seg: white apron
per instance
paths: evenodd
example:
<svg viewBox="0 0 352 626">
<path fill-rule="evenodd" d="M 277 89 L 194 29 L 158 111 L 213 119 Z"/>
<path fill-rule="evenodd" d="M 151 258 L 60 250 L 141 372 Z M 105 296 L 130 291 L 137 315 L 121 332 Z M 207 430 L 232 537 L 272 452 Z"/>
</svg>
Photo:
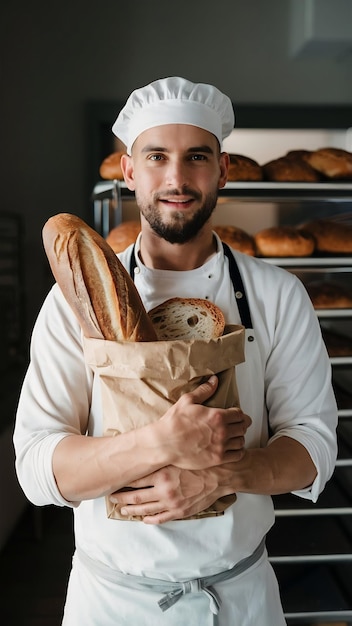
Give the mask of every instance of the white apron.
<svg viewBox="0 0 352 626">
<path fill-rule="evenodd" d="M 140 582 L 141 577 L 124 575 L 90 559 L 85 553 L 77 551 L 73 558 L 73 564 L 69 582 L 63 621 L 63 626 L 166 626 L 282 626 L 286 624 L 283 614 L 277 580 L 268 559 L 263 537 L 263 542 L 243 566 L 226 580 L 212 581 L 208 586 L 199 579 L 178 584 L 148 578 L 146 589 Z M 247 298 L 237 264 L 229 248 L 223 243 L 225 253 L 229 261 L 230 274 L 242 323 L 246 330 L 246 361 L 251 360 L 254 368 L 260 357 L 259 350 L 253 329 Z M 134 256 L 132 252 L 130 274 L 134 275 Z M 265 439 L 266 433 L 260 432 L 260 439 Z"/>
</svg>

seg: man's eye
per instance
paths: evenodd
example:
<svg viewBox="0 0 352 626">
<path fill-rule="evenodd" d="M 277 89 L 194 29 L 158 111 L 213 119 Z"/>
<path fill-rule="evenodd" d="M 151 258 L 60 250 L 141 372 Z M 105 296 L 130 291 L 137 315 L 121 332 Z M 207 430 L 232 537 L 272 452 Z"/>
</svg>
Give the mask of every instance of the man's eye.
<svg viewBox="0 0 352 626">
<path fill-rule="evenodd" d="M 158 161 L 163 159 L 161 158 L 163 158 L 161 154 L 151 154 L 149 157 L 149 159 L 153 161 Z"/>
<path fill-rule="evenodd" d="M 191 159 L 195 161 L 202 161 L 206 159 L 205 155 L 201 154 L 196 154 L 192 155 Z"/>
</svg>

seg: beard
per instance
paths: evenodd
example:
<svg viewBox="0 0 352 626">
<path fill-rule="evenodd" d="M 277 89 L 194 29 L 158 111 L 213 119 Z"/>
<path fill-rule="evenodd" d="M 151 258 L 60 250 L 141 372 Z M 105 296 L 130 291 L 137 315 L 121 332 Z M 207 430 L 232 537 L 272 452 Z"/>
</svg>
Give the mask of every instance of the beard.
<svg viewBox="0 0 352 626">
<path fill-rule="evenodd" d="M 156 208 L 156 202 L 161 197 L 165 200 L 168 195 L 174 197 L 181 194 L 178 190 L 174 190 L 163 193 L 156 194 L 152 203 L 144 203 L 136 191 L 136 198 L 139 209 L 141 213 L 155 233 L 161 238 L 172 244 L 183 244 L 193 239 L 198 233 L 211 216 L 216 206 L 218 197 L 218 189 L 206 195 L 204 201 L 197 211 L 190 216 L 185 212 L 175 210 L 172 214 L 170 222 L 164 222 L 162 211 Z M 194 191 L 187 188 L 183 188 L 182 193 L 188 193 L 196 200 L 201 200 L 201 195 Z"/>
</svg>

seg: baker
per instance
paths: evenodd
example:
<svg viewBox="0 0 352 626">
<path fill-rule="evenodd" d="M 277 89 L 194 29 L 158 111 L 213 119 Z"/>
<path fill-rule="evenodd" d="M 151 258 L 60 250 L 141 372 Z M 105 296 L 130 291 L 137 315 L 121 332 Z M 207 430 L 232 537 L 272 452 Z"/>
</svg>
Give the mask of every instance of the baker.
<svg viewBox="0 0 352 626">
<path fill-rule="evenodd" d="M 141 216 L 141 233 L 135 243 L 118 256 L 126 268 L 130 270 L 147 311 L 173 296 L 206 298 L 220 306 L 228 323 L 246 326 L 245 361 L 236 368 L 241 409 L 212 409 L 201 406 L 216 390 L 215 378 L 179 400 L 157 423 L 117 437 L 102 437 L 100 384 L 84 361 L 80 326 L 56 284 L 44 302 L 33 332 L 30 363 L 19 401 L 14 437 L 18 478 L 27 496 L 35 504 L 73 507 L 76 549 L 69 581 L 63 620 L 65 626 L 159 625 L 280 626 L 285 623 L 277 582 L 265 550 L 265 535 L 275 522 L 271 495 L 290 492 L 315 502 L 333 472 L 337 452 L 336 441 L 337 409 L 331 385 L 330 365 L 314 309 L 300 280 L 286 271 L 224 246 L 211 227 L 219 188 L 225 186 L 230 157 L 220 146 L 235 124 L 231 100 L 213 86 L 173 77 L 156 81 L 131 93 L 112 130 L 127 147 L 121 165 L 127 186 L 135 193 Z M 237 493 L 237 500 L 219 516 L 187 520 L 223 495 Z M 110 494 L 111 502 L 118 501 L 127 521 L 107 519 L 104 497 Z M 128 521 L 129 515 L 141 516 L 144 521 Z"/>
</svg>

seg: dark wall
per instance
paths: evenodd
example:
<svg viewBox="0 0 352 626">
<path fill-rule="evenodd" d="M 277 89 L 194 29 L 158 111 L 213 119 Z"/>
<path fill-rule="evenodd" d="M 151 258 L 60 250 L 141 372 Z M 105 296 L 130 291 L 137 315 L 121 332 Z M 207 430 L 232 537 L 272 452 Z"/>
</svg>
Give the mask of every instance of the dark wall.
<svg viewBox="0 0 352 626">
<path fill-rule="evenodd" d="M 179 74 L 196 81 L 212 82 L 228 93 L 235 104 L 352 104 L 351 58 L 338 59 L 329 57 L 293 58 L 290 53 L 290 0 L 284 0 L 177 0 L 172 8 L 170 2 L 105 0 L 91 3 L 75 0 L 69 3 L 20 0 L 13 2 L 2 0 L 0 11 L 1 80 L 0 122 L 1 128 L 1 209 L 21 214 L 24 221 L 25 285 L 28 333 L 51 280 L 41 242 L 41 229 L 47 218 L 54 213 L 70 211 L 86 218 L 90 215 L 89 187 L 92 173 L 88 177 L 90 153 L 95 130 L 87 123 L 87 107 L 90 102 L 123 102 L 134 88 L 161 76 Z"/>
</svg>

